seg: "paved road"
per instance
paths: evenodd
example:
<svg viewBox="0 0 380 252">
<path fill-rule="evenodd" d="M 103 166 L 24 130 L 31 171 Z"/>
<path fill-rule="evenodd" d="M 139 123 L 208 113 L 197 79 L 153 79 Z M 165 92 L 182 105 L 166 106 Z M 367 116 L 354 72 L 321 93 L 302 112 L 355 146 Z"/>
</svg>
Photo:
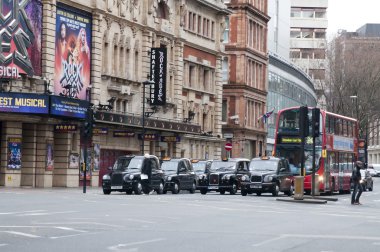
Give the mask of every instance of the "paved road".
<svg viewBox="0 0 380 252">
<path fill-rule="evenodd" d="M 293 251 L 297 252 L 380 251 L 380 178 L 375 178 L 374 192 L 365 192 L 362 197 L 363 206 L 354 206 L 350 205 L 350 195 L 335 195 L 339 200 L 322 205 L 299 204 L 276 201 L 270 194 L 260 196 L 220 195 L 214 192 L 206 195 L 184 193 L 177 195 L 159 195 L 141 196 L 116 193 L 104 196 L 100 188 L 90 188 L 84 195 L 81 188 L 69 189 L 19 189 L 0 188 L 0 252 L 42 251 L 84 251 L 201 251 Z"/>
</svg>

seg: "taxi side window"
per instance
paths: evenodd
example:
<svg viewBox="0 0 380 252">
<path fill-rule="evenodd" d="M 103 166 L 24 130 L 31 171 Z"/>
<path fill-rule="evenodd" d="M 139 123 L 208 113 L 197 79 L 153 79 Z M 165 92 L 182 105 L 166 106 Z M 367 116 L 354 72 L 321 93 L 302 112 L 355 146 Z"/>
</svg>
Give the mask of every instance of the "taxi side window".
<svg viewBox="0 0 380 252">
<path fill-rule="evenodd" d="M 152 168 L 152 172 L 154 170 L 157 170 L 158 169 L 156 161 L 154 159 L 150 159 L 149 161 Z"/>
<path fill-rule="evenodd" d="M 186 172 L 187 169 L 184 161 L 180 161 L 178 168 L 178 172 L 180 172 L 181 173 Z"/>
</svg>

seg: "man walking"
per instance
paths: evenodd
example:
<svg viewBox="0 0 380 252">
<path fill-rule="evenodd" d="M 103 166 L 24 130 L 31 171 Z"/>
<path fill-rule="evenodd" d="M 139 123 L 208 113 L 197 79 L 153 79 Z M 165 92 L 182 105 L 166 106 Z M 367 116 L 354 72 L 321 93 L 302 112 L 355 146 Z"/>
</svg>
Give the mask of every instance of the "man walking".
<svg viewBox="0 0 380 252">
<path fill-rule="evenodd" d="M 149 154 L 145 154 L 144 157 L 144 159 L 141 171 L 141 183 L 143 192 L 145 195 L 149 195 L 151 191 L 150 184 L 151 184 L 152 166 L 152 161 L 150 160 L 150 156 Z"/>
<path fill-rule="evenodd" d="M 361 202 L 360 204 L 359 199 L 362 193 L 363 189 L 361 183 L 360 184 L 361 176 L 360 169 L 364 168 L 363 167 L 363 163 L 360 161 L 356 161 L 355 166 L 352 173 L 352 180 L 354 187 L 354 189 L 352 193 L 351 202 L 352 205 L 361 205 Z"/>
</svg>

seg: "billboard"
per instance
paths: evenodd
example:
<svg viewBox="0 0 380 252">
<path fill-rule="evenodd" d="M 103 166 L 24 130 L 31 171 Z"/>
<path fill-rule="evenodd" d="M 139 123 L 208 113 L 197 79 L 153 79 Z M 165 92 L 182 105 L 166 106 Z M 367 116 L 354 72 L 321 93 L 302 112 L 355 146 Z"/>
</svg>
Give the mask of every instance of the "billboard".
<svg viewBox="0 0 380 252">
<path fill-rule="evenodd" d="M 0 78 L 9 78 L 16 79 L 21 77 L 20 74 L 25 74 L 31 77 L 37 75 L 41 75 L 41 44 L 42 22 L 42 4 L 40 0 L 27 0 L 23 1 L 15 0 L 7 0 L 9 1 L 0 0 L 0 28 L 2 41 L 1 42 L 0 73 Z"/>
<path fill-rule="evenodd" d="M 86 118 L 86 113 L 89 106 L 89 104 L 87 101 L 71 99 L 69 98 L 57 96 L 50 96 L 50 114 L 58 116 L 71 117 L 83 119 Z"/>
<path fill-rule="evenodd" d="M 65 5 L 60 4 L 57 6 L 56 21 L 55 56 L 55 66 L 54 89 L 55 94 L 72 98 L 82 99 L 82 100 L 86 99 L 86 89 L 90 86 L 91 68 L 91 31 L 92 29 L 91 14 Z"/>
<path fill-rule="evenodd" d="M 49 114 L 49 97 L 46 95 L 24 93 L 2 92 L 0 95 L 0 112 L 26 113 L 31 114 Z"/>
<path fill-rule="evenodd" d="M 167 60 L 167 48 L 152 48 L 151 51 L 150 77 L 155 84 L 151 85 L 150 94 L 150 105 L 166 105 L 166 82 Z"/>
</svg>

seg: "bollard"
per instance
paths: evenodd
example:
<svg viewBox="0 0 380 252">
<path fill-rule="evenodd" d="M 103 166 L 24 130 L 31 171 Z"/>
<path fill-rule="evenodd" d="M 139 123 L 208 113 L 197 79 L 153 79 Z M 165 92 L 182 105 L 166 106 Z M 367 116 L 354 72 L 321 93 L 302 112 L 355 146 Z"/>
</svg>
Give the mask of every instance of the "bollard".
<svg viewBox="0 0 380 252">
<path fill-rule="evenodd" d="M 297 200 L 303 200 L 304 194 L 304 177 L 302 176 L 296 176 L 295 179 L 295 184 L 294 199 Z"/>
<path fill-rule="evenodd" d="M 319 176 L 317 173 L 315 176 L 314 191 L 314 196 L 319 196 L 320 194 L 319 186 L 320 186 Z"/>
</svg>

